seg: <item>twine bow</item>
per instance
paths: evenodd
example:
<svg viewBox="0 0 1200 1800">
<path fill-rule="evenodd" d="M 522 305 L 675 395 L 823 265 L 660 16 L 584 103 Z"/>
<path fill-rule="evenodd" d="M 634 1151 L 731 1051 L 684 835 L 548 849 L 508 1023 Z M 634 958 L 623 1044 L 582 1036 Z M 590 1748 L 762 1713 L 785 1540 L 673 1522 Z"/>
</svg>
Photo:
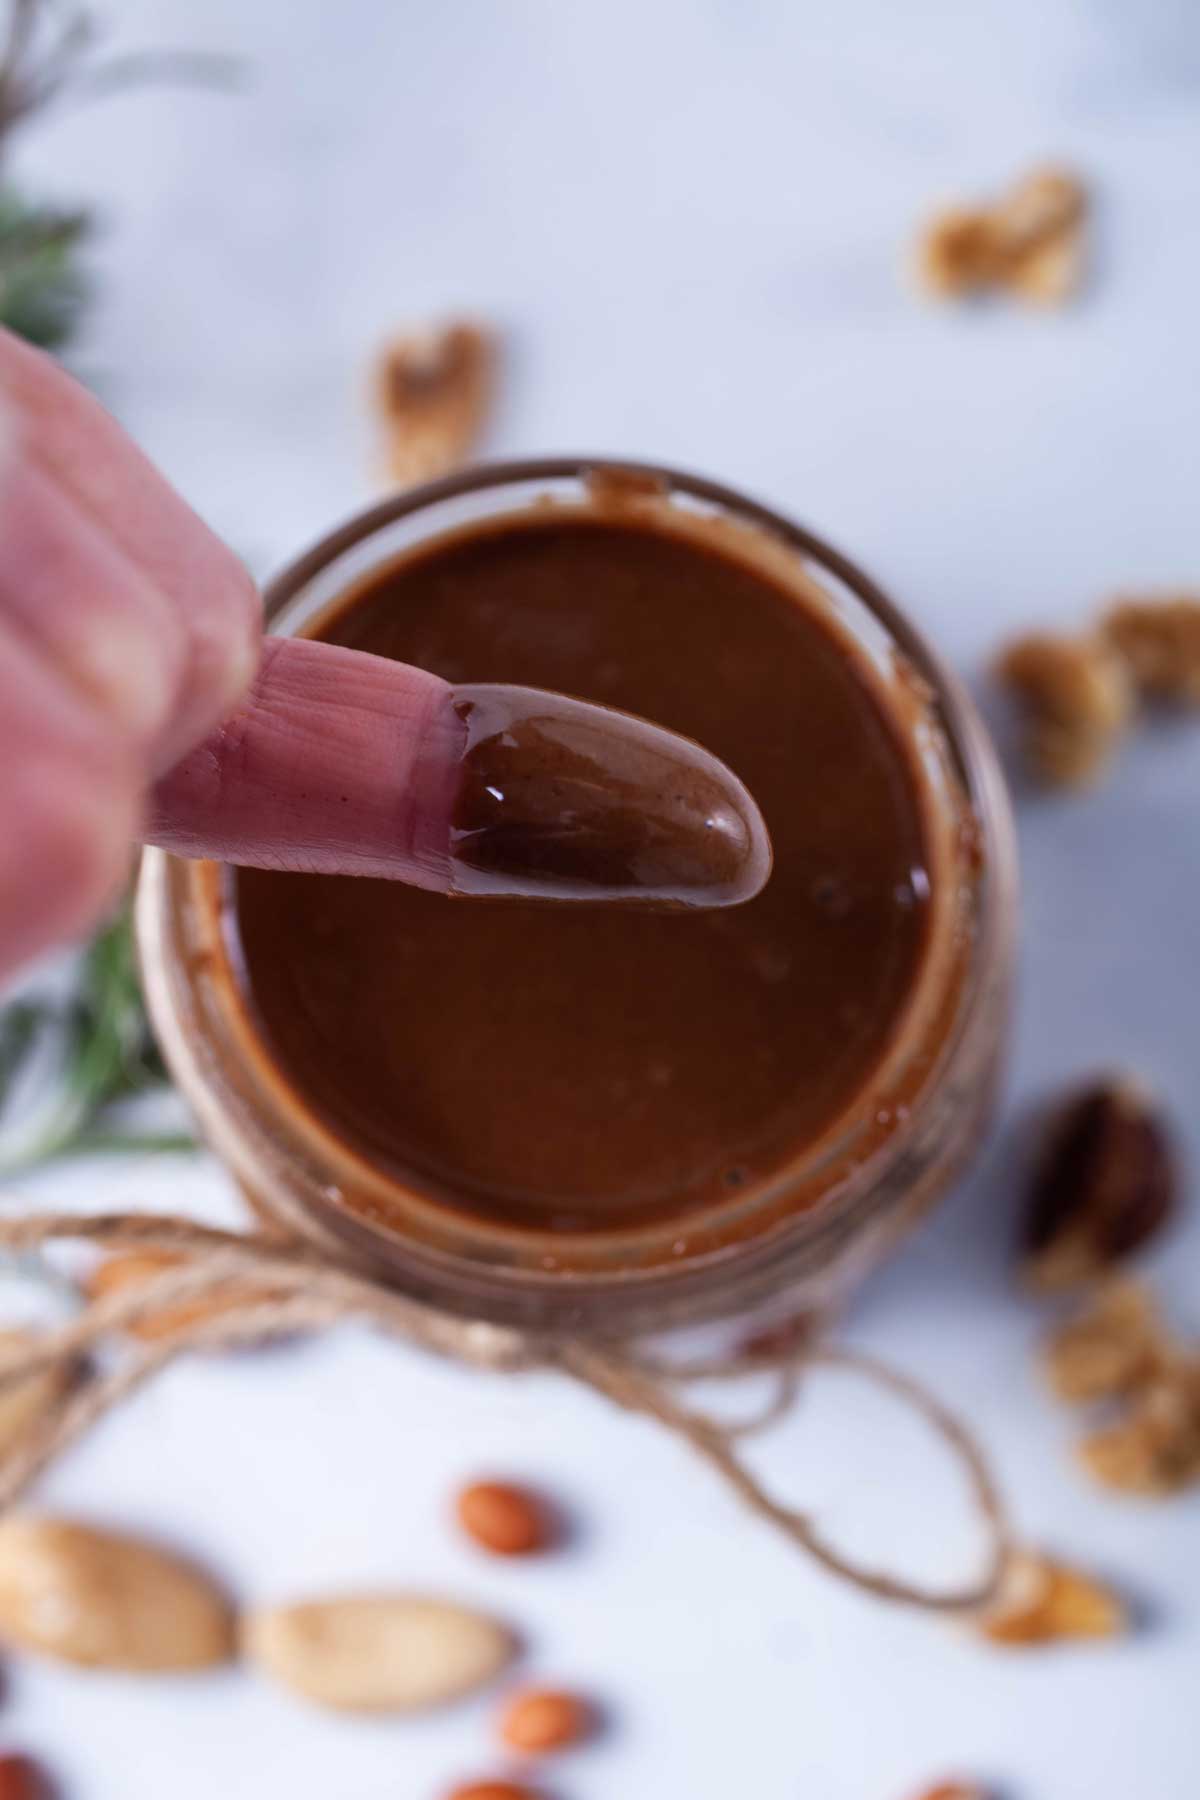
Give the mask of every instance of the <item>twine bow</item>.
<svg viewBox="0 0 1200 1800">
<path fill-rule="evenodd" d="M 297 1240 L 211 1229 L 183 1217 L 119 1213 L 85 1216 L 49 1213 L 0 1219 L 0 1249 L 19 1254 L 71 1239 L 108 1249 L 172 1251 L 184 1259 L 128 1287 L 93 1300 L 77 1317 L 0 1360 L 0 1384 L 52 1369 L 85 1371 L 54 1409 L 0 1462 L 0 1509 L 22 1498 L 41 1473 L 106 1414 L 176 1359 L 189 1352 L 230 1350 L 286 1335 L 317 1332 L 347 1321 L 366 1322 L 401 1341 L 495 1374 L 557 1369 L 629 1412 L 652 1418 L 681 1438 L 726 1481 L 747 1507 L 838 1577 L 883 1599 L 936 1611 L 964 1612 L 984 1606 L 998 1588 L 1012 1547 L 1004 1508 L 986 1457 L 971 1432 L 918 1383 L 869 1356 L 811 1341 L 743 1349 L 716 1360 L 676 1362 L 657 1357 L 634 1343 L 542 1338 L 536 1334 L 452 1317 L 404 1296 L 356 1266 Z M 858 1564 L 827 1541 L 805 1513 L 774 1498 L 739 1454 L 739 1441 L 777 1421 L 791 1408 L 806 1370 L 833 1366 L 857 1373 L 890 1391 L 918 1412 L 959 1459 L 988 1538 L 985 1567 L 973 1581 L 939 1590 Z M 770 1399 L 751 1418 L 730 1422 L 688 1406 L 683 1396 L 690 1383 L 765 1374 L 774 1377 Z M 135 1326 L 171 1309 L 180 1309 L 168 1332 L 148 1343 L 127 1335 Z"/>
</svg>

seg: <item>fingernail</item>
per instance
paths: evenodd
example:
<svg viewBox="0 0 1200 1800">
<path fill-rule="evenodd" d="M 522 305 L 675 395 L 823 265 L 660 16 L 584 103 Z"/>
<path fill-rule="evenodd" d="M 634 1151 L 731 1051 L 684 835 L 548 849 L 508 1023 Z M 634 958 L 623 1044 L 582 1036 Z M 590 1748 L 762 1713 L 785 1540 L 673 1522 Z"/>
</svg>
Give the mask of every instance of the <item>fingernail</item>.
<svg viewBox="0 0 1200 1800">
<path fill-rule="evenodd" d="M 450 703 L 467 732 L 450 836 L 450 886 L 454 894 L 678 908 L 725 907 L 751 899 L 767 881 L 772 858 L 769 836 L 758 807 L 741 781 L 716 757 L 688 739 L 626 713 L 536 689 L 496 685 L 455 686 Z"/>
</svg>

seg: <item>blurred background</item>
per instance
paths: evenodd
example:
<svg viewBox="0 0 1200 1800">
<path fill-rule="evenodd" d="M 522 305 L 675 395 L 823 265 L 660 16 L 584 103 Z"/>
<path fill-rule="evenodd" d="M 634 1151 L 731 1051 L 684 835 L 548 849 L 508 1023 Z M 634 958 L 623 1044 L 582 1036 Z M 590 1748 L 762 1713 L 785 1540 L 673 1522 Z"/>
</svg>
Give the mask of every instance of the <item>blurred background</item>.
<svg viewBox="0 0 1200 1800">
<path fill-rule="evenodd" d="M 464 311 L 493 323 L 506 340 L 502 398 L 485 449 L 497 454 L 584 450 L 674 461 L 743 487 L 828 536 L 874 573 L 973 682 L 1006 635 L 1031 623 L 1075 625 L 1116 590 L 1200 582 L 1196 497 L 1200 466 L 1200 12 L 1191 0 L 610 0 L 601 7 L 550 1 L 115 0 L 104 9 L 114 49 L 183 48 L 237 59 L 232 83 L 152 85 L 46 113 L 12 141 L 6 174 L 23 195 L 95 214 L 81 253 L 92 293 L 63 356 L 261 576 L 378 493 L 370 371 L 382 341 L 409 324 Z M 1092 1489 L 1071 1459 L 1071 1423 L 1047 1401 L 1030 1357 L 1045 1316 L 1015 1292 L 1010 1268 L 1024 1111 L 1050 1089 L 1109 1064 L 1134 1067 L 1160 1091 L 1196 1160 L 1200 730 L 1180 723 L 1140 735 L 1110 782 L 1082 799 L 1018 797 L 1026 889 L 1021 1007 L 1004 1121 L 972 1179 L 857 1301 L 848 1334 L 926 1379 L 987 1438 L 1027 1536 L 1112 1577 L 1137 1601 L 1140 1629 L 1126 1640 L 1004 1657 L 946 1626 L 840 1589 L 749 1520 L 680 1445 L 547 1376 L 506 1383 L 435 1365 L 359 1334 L 171 1373 L 54 1473 L 47 1498 L 118 1525 L 170 1533 L 255 1599 L 384 1580 L 461 1592 L 519 1622 L 537 1669 L 603 1698 L 612 1728 L 553 1775 L 561 1799 L 901 1800 L 960 1770 L 1010 1800 L 1195 1800 L 1200 1760 L 1191 1703 L 1200 1642 L 1196 1499 L 1153 1508 Z M 490 1702 L 395 1726 L 331 1721 L 238 1674 L 158 1686 L 21 1665 L 3 1706 L 0 1737 L 46 1756 L 70 1800 L 419 1799 L 489 1766 Z M 773 1466 L 849 1544 L 936 1576 L 969 1538 L 935 1451 L 873 1401 L 829 1379 L 792 1422 Z M 1047 158 L 1075 167 L 1096 195 L 1094 269 L 1080 302 L 1063 310 L 929 305 L 904 268 L 920 223 L 944 200 L 988 195 Z M 516 1570 L 481 1562 L 446 1527 L 447 1495 L 481 1466 L 530 1477 L 562 1497 L 582 1523 L 570 1554 Z M 189 1205 L 212 1220 L 236 1217 L 226 1177 L 199 1155 L 63 1161 L 21 1176 L 5 1203 Z M 1200 1223 L 1188 1212 L 1147 1264 L 1179 1323 L 1196 1330 Z M 0 1294 L 12 1314 L 27 1303 L 19 1271 Z"/>
</svg>

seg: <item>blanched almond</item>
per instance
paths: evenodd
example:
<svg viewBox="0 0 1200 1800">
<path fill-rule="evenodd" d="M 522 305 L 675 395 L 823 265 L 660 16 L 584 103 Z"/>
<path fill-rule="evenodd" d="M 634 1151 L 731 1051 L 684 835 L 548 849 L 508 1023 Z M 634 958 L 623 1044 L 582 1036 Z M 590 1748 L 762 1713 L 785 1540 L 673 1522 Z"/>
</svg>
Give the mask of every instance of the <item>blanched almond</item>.
<svg viewBox="0 0 1200 1800">
<path fill-rule="evenodd" d="M 515 1652 L 511 1635 L 492 1619 L 450 1602 L 418 1595 L 373 1593 L 318 1600 L 254 1612 L 244 1622 L 244 1643 L 247 1654 L 283 1685 L 317 1704 L 340 1710 L 375 1712 L 409 1712 L 437 1707 L 485 1685 L 503 1669 Z"/>
<path fill-rule="evenodd" d="M 17 1647 L 82 1665 L 146 1672 L 197 1669 L 226 1661 L 233 1648 L 232 1614 L 224 1598 L 207 1577 L 174 1556 L 136 1540 L 60 1519 L 17 1516 L 0 1521 L 0 1634 Z"/>
</svg>

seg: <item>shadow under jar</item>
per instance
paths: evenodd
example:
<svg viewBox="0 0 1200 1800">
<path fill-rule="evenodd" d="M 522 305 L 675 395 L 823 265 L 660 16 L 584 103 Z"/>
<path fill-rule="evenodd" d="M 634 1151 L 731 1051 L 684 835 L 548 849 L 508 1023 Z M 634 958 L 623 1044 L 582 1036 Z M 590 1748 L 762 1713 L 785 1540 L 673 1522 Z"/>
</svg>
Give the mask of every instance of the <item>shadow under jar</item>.
<svg viewBox="0 0 1200 1800">
<path fill-rule="evenodd" d="M 392 499 L 333 533 L 273 584 L 266 597 L 269 625 L 413 662 L 454 681 L 547 687 L 630 710 L 698 740 L 732 767 L 760 802 L 775 848 L 775 869 L 763 893 L 740 907 L 694 914 L 447 898 L 376 880 L 239 870 L 146 852 L 138 901 L 138 932 L 150 1009 L 167 1061 L 212 1143 L 262 1213 L 447 1311 L 559 1334 L 639 1332 L 753 1311 L 829 1308 L 944 1191 L 976 1148 L 990 1110 L 1006 1032 L 1016 900 L 1011 818 L 996 759 L 969 699 L 869 579 L 807 532 L 717 484 L 666 469 L 564 459 L 483 467 Z"/>
</svg>

